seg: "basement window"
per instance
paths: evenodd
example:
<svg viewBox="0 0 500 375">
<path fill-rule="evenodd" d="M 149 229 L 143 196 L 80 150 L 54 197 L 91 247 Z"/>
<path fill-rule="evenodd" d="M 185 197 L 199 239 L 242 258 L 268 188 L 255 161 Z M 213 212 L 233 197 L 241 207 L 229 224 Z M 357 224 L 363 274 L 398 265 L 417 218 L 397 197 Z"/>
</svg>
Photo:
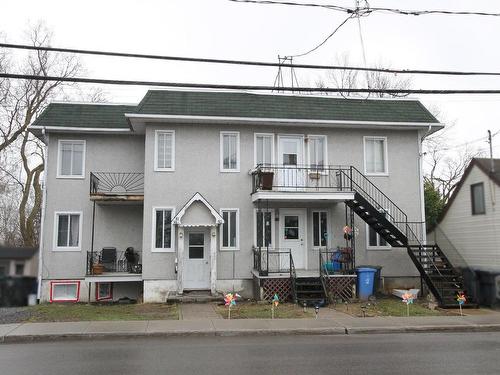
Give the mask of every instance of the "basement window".
<svg viewBox="0 0 500 375">
<path fill-rule="evenodd" d="M 50 302 L 79 302 L 80 285 L 80 281 L 53 281 L 50 285 Z"/>
</svg>

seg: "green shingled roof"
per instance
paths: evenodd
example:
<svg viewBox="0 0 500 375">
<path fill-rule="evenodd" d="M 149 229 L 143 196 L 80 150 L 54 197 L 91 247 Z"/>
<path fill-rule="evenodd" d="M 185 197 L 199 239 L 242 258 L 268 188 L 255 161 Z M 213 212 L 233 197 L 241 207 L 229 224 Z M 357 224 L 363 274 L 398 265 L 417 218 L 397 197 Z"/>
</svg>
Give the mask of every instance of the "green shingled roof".
<svg viewBox="0 0 500 375">
<path fill-rule="evenodd" d="M 31 125 L 40 126 L 68 127 L 87 128 L 130 128 L 124 114 L 135 111 L 136 106 L 130 105 L 116 105 L 94 104 L 64 103 L 51 103 L 38 118 Z"/>
<path fill-rule="evenodd" d="M 227 92 L 205 92 L 150 90 L 138 106 L 137 113 L 144 114 L 242 117 L 297 119 L 363 121 L 436 123 L 439 121 L 417 100 L 373 100 L 310 96 L 273 95 Z"/>
<path fill-rule="evenodd" d="M 192 91 L 150 90 L 137 106 L 127 105 L 80 104 L 74 103 L 52 103 L 32 125 L 41 126 L 95 128 L 129 128 L 125 113 L 190 116 L 203 116 L 311 120 L 358 121 L 404 123 L 438 123 L 437 119 L 417 100 L 381 100 L 347 99 L 335 97 L 254 94 L 237 92 Z"/>
</svg>

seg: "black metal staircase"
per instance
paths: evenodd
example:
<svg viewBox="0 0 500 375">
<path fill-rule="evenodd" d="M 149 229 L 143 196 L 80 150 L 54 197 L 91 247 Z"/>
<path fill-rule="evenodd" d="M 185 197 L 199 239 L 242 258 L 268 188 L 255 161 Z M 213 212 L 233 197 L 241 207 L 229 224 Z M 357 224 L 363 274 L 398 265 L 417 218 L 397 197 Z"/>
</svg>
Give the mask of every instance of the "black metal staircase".
<svg viewBox="0 0 500 375">
<path fill-rule="evenodd" d="M 366 177 L 353 166 L 348 170 L 340 170 L 338 174 L 341 187 L 350 186 L 355 193 L 354 198 L 345 202 L 350 208 L 388 243 L 393 247 L 405 247 L 409 255 L 429 289 L 442 307 L 457 307 L 456 298 L 457 294 L 464 291 L 463 277 L 460 269 L 455 268 L 438 245 L 426 245 L 422 243 L 422 238 L 416 234 L 416 230 L 408 220 L 406 214 Z M 470 300 L 467 305 L 473 305 Z"/>
</svg>

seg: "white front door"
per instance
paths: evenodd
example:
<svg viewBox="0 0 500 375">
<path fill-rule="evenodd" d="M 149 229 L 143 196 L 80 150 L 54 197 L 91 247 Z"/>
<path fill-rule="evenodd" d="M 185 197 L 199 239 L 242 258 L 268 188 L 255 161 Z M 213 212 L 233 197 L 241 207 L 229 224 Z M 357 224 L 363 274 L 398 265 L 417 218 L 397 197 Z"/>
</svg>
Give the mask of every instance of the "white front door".
<svg viewBox="0 0 500 375">
<path fill-rule="evenodd" d="M 303 209 L 280 209 L 280 247 L 283 248 L 291 249 L 294 265 L 296 269 L 305 269 L 307 264 L 306 257 L 307 256 L 306 247 L 305 231 L 306 225 L 306 211 Z"/>
<path fill-rule="evenodd" d="M 183 273 L 183 289 L 210 289 L 210 240 L 209 231 L 205 230 L 195 230 L 189 231 L 185 230 L 185 239 Z"/>
<path fill-rule="evenodd" d="M 279 163 L 281 167 L 278 174 L 279 184 L 281 190 L 290 190 L 305 187 L 305 170 L 297 167 L 304 166 L 304 140 L 302 136 L 279 136 Z"/>
</svg>

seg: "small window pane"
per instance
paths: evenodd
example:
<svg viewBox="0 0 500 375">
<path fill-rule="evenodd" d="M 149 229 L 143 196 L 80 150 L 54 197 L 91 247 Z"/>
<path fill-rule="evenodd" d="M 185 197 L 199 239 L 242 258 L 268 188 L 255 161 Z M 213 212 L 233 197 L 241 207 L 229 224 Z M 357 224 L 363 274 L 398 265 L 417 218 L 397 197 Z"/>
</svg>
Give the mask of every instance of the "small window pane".
<svg viewBox="0 0 500 375">
<path fill-rule="evenodd" d="M 224 223 L 222 226 L 223 230 L 223 247 L 228 247 L 229 245 L 229 240 L 228 242 L 229 236 L 229 212 L 227 211 L 223 211 L 223 215 Z"/>
<path fill-rule="evenodd" d="M 378 246 L 377 241 L 377 234 L 370 226 L 369 228 L 369 246 L 373 246 L 374 247 Z"/>
<path fill-rule="evenodd" d="M 61 147 L 61 175 L 71 175 L 72 161 L 71 163 L 72 156 L 71 145 L 65 144 L 63 143 Z"/>
<path fill-rule="evenodd" d="M 161 210 L 157 210 L 156 213 L 156 218 L 155 239 L 155 247 L 158 248 L 163 248 L 163 234 L 162 236 L 163 230 L 163 211 Z"/>
<path fill-rule="evenodd" d="M 170 248 L 171 246 L 171 211 L 169 210 L 165 210 L 164 213 L 164 217 L 163 228 L 164 232 L 163 237 L 164 248 Z"/>
<path fill-rule="evenodd" d="M 366 163 L 366 171 L 369 173 L 385 173 L 385 154 L 384 139 L 365 139 L 365 147 L 366 157 L 365 155 Z"/>
<path fill-rule="evenodd" d="M 53 287 L 53 292 L 52 296 L 54 300 L 72 300 L 77 299 L 77 284 L 54 284 Z"/>
<path fill-rule="evenodd" d="M 294 215 L 295 216 L 285 216 L 284 219 L 284 238 L 287 239 L 298 239 L 299 237 L 299 220 L 298 216 Z"/>
<path fill-rule="evenodd" d="M 283 165 L 288 166 L 288 165 L 292 166 L 296 166 L 297 164 L 297 155 L 295 154 L 283 154 Z"/>
<path fill-rule="evenodd" d="M 202 246 L 190 246 L 189 249 L 189 259 L 203 259 L 204 257 L 204 247 Z"/>
<path fill-rule="evenodd" d="M 236 235 L 237 230 L 236 217 L 236 213 L 237 212 L 233 211 L 231 212 L 230 213 L 230 247 L 236 247 Z"/>
<path fill-rule="evenodd" d="M 327 246 L 327 216 L 326 212 L 321 212 L 320 215 L 320 245 L 323 246 Z"/>
<path fill-rule="evenodd" d="M 15 267 L 15 274 L 19 276 L 22 276 L 24 273 L 24 264 L 16 264 Z"/>
<path fill-rule="evenodd" d="M 472 214 L 475 215 L 479 214 L 483 214 L 486 212 L 485 207 L 484 187 L 483 183 L 479 183 L 477 184 L 471 185 L 472 203 Z"/>
<path fill-rule="evenodd" d="M 161 132 L 157 134 L 157 164 L 158 168 L 172 168 L 173 144 L 173 133 L 168 133 Z"/>
<path fill-rule="evenodd" d="M 299 221 L 298 216 L 294 215 L 295 216 L 285 216 L 285 227 L 298 227 L 298 223 Z"/>
<path fill-rule="evenodd" d="M 223 134 L 223 156 L 222 154 L 223 160 L 223 169 L 237 169 L 237 134 Z"/>
<path fill-rule="evenodd" d="M 59 215 L 58 216 L 58 233 L 57 246 L 60 247 L 64 247 L 68 246 L 68 233 L 69 221 L 69 217 L 70 216 L 61 214 Z"/>
<path fill-rule="evenodd" d="M 69 247 L 78 247 L 79 243 L 78 244 L 79 238 L 79 221 L 80 219 L 79 215 L 72 214 L 74 215 L 70 215 L 70 220 L 68 244 Z"/>
<path fill-rule="evenodd" d="M 316 246 L 320 246 L 320 241 L 319 222 L 319 212 L 313 212 L 313 245 Z"/>
<path fill-rule="evenodd" d="M 316 168 L 320 168 L 324 167 L 324 163 L 325 157 L 324 153 L 325 143 L 325 139 L 322 137 L 314 137 L 309 140 L 309 158 L 311 167 Z"/>
<path fill-rule="evenodd" d="M 260 135 L 256 137 L 256 161 L 257 165 L 272 165 L 272 136 L 264 136 Z"/>
<path fill-rule="evenodd" d="M 265 231 L 264 229 L 265 235 L 265 241 L 264 245 L 267 246 L 269 246 L 272 242 L 272 217 L 271 212 L 265 212 L 264 217 L 265 217 L 265 221 L 264 226 L 265 224 Z"/>
<path fill-rule="evenodd" d="M 161 210 L 156 210 L 155 219 L 155 248 L 162 249 L 160 248 L 167 249 L 171 248 L 172 236 L 172 229 L 171 225 L 172 215 L 172 210 L 163 210 L 159 209 Z"/>
<path fill-rule="evenodd" d="M 189 236 L 189 245 L 192 246 L 200 245 L 204 245 L 204 234 L 202 233 L 190 233 Z"/>
<path fill-rule="evenodd" d="M 263 236 L 263 229 L 264 231 L 263 224 L 263 212 L 258 211 L 256 214 L 256 231 L 257 241 L 256 245 L 259 246 L 266 246 L 264 245 Z"/>
</svg>

